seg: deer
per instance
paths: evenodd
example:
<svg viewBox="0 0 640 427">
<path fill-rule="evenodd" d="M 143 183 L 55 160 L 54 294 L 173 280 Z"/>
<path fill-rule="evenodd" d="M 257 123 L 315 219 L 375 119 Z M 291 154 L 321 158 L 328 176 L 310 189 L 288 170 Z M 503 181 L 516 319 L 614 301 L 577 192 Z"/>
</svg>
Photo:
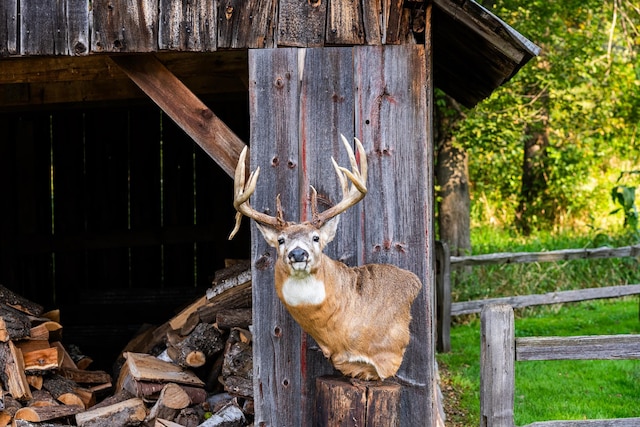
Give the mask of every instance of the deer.
<svg viewBox="0 0 640 427">
<path fill-rule="evenodd" d="M 345 137 L 341 135 L 352 169 L 342 167 L 331 157 L 342 191 L 342 201 L 318 213 L 316 189 L 310 186 L 311 220 L 299 223 L 285 221 L 279 194 L 276 198 L 276 216 L 257 211 L 248 202 L 255 190 L 260 171 L 259 167 L 246 178 L 245 169 L 247 147 L 242 151 L 234 175 L 234 206 L 236 210 L 236 224 L 229 238 L 233 238 L 238 230 L 243 216 L 251 218 L 269 246 L 276 248 L 277 254 L 274 269 L 276 294 L 286 309 L 303 330 L 315 340 L 323 354 L 339 372 L 353 379 L 369 381 L 383 381 L 387 378 L 394 377 L 399 369 L 410 340 L 411 307 L 422 286 L 420 279 L 414 273 L 390 264 L 369 264 L 351 267 L 324 254 L 323 250 L 336 234 L 340 214 L 356 204 L 366 196 L 367 162 L 366 154 L 361 141 L 354 137 L 360 163 L 359 169 L 353 150 Z"/>
</svg>

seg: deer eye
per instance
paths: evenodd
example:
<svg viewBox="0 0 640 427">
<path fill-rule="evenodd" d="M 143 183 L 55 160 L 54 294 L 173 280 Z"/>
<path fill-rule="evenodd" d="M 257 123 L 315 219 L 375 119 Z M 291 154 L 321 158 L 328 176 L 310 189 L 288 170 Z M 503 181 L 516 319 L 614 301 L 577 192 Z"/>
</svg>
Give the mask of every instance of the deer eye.
<svg viewBox="0 0 640 427">
<path fill-rule="evenodd" d="M 283 245 L 285 243 L 285 239 L 283 237 L 279 237 L 281 238 L 278 238 L 278 243 L 279 245 Z"/>
<path fill-rule="evenodd" d="M 318 242 L 320 241 L 320 237 L 318 235 L 314 235 L 312 239 L 313 239 L 314 242 Z"/>
</svg>

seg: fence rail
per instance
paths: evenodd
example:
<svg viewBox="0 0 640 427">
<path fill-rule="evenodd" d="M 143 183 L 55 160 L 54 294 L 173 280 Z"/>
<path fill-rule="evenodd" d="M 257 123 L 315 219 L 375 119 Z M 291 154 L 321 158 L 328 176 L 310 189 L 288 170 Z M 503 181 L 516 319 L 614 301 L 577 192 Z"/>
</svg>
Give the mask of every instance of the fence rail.
<svg viewBox="0 0 640 427">
<path fill-rule="evenodd" d="M 513 308 L 505 304 L 492 304 L 484 307 L 481 314 L 481 427 L 514 427 L 513 421 L 515 386 L 515 361 L 538 360 L 581 359 L 640 359 L 640 335 L 581 336 L 565 337 L 543 337 L 515 338 Z M 525 427 L 628 427 L 640 425 L 640 418 L 622 418 L 616 419 L 564 421 L 548 421 L 529 424 Z"/>
<path fill-rule="evenodd" d="M 640 284 L 626 285 L 554 292 L 542 294 L 515 296 L 452 303 L 451 292 L 450 271 L 452 267 L 504 264 L 513 263 L 552 262 L 582 259 L 596 259 L 630 257 L 640 257 L 640 245 L 636 245 L 617 248 L 574 249 L 532 253 L 523 252 L 515 253 L 499 253 L 460 257 L 450 256 L 448 246 L 443 242 L 437 241 L 436 246 L 436 287 L 437 309 L 437 350 L 441 352 L 450 352 L 450 333 L 451 317 L 465 314 L 478 313 L 488 304 L 508 304 L 514 308 L 572 302 L 596 299 L 613 298 L 631 295 L 640 294 Z"/>
</svg>

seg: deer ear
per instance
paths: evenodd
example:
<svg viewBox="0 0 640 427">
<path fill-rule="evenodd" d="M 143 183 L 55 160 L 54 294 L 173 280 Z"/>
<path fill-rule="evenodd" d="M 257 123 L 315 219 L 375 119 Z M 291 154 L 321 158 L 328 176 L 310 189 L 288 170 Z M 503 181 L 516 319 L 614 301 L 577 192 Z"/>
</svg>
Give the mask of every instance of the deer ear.
<svg viewBox="0 0 640 427">
<path fill-rule="evenodd" d="M 273 247 L 278 247 L 278 232 L 275 228 L 265 224 L 261 224 L 255 221 L 255 224 L 268 244 Z"/>
<path fill-rule="evenodd" d="M 323 244 L 327 244 L 334 239 L 336 233 L 340 215 L 338 215 L 333 218 L 325 222 L 319 229 L 321 236 Z"/>
</svg>

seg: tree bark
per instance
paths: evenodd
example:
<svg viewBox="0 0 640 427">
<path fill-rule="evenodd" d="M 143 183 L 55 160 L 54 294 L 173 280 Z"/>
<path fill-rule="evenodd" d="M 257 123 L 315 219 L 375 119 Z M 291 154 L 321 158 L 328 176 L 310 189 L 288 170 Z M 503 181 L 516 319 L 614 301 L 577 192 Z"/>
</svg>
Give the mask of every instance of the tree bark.
<svg viewBox="0 0 640 427">
<path fill-rule="evenodd" d="M 545 218 L 553 219 L 553 212 L 542 202 L 543 196 L 548 186 L 547 175 L 547 148 L 549 144 L 548 127 L 549 118 L 548 107 L 548 93 L 545 92 L 540 98 L 541 107 L 538 120 L 527 124 L 524 133 L 524 147 L 522 171 L 522 180 L 519 204 L 515 216 L 515 226 L 525 235 L 529 235 L 537 218 Z"/>
<path fill-rule="evenodd" d="M 437 182 L 439 186 L 438 220 L 440 240 L 447 243 L 453 256 L 460 256 L 470 253 L 471 249 L 470 232 L 470 201 L 467 154 L 465 149 L 453 140 L 452 133 L 458 123 L 464 118 L 464 114 L 458 104 L 451 98 L 445 95 L 443 104 L 438 102 L 436 112 L 436 140 L 437 158 L 435 170 Z"/>
</svg>

